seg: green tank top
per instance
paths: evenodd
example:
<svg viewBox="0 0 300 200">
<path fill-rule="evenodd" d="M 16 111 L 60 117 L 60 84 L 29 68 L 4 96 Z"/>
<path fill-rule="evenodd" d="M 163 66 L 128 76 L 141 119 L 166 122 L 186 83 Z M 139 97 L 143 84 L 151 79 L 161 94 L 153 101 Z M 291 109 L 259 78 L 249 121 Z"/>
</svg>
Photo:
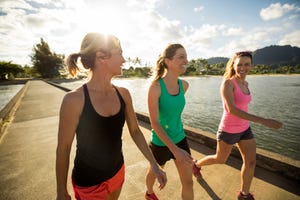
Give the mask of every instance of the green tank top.
<svg viewBox="0 0 300 200">
<path fill-rule="evenodd" d="M 179 78 L 178 80 L 179 88 L 179 93 L 176 95 L 170 95 L 167 90 L 166 86 L 163 80 L 164 79 L 159 79 L 159 81 L 161 89 L 161 94 L 159 100 L 159 122 L 161 126 L 165 131 L 166 133 L 175 144 L 181 141 L 181 140 L 185 138 L 185 134 L 181 117 L 182 112 L 184 108 L 185 104 L 184 88 L 183 87 L 182 82 Z M 152 132 L 151 139 L 152 143 L 159 146 L 166 146 L 160 139 L 157 135 L 153 129 L 152 128 Z"/>
</svg>

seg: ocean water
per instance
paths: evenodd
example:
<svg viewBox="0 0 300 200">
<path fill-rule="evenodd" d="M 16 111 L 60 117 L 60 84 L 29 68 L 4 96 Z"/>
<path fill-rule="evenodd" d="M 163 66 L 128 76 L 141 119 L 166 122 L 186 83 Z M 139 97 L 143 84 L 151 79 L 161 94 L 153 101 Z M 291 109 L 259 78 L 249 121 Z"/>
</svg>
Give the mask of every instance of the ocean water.
<svg viewBox="0 0 300 200">
<path fill-rule="evenodd" d="M 14 85 L 0 85 L 0 110 L 2 110 L 9 101 L 17 94 L 24 85 L 22 84 L 18 84 Z"/>
<path fill-rule="evenodd" d="M 279 75 L 277 76 L 248 76 L 247 79 L 252 96 L 252 101 L 249 107 L 249 113 L 261 116 L 267 118 L 273 118 L 284 122 L 284 127 L 279 130 L 274 130 L 255 123 L 250 123 L 255 136 L 258 147 L 267 150 L 299 160 L 300 160 L 300 135 L 299 131 L 300 127 L 300 76 Z M 190 86 L 186 94 L 186 105 L 183 114 L 183 120 L 186 125 L 210 132 L 215 135 L 222 115 L 222 105 L 219 88 L 222 80 L 221 76 L 207 76 L 203 77 L 181 77 L 188 81 Z M 113 82 L 116 85 L 128 88 L 132 96 L 134 107 L 136 111 L 140 111 L 148 113 L 147 104 L 147 94 L 150 81 L 149 79 L 134 78 L 136 79 L 114 79 Z M 76 82 L 61 83 L 62 86 L 73 89 L 81 85 L 86 81 L 74 81 Z"/>
<path fill-rule="evenodd" d="M 274 130 L 255 123 L 250 123 L 257 142 L 257 147 L 289 157 L 298 160 L 300 160 L 300 127 L 300 75 L 296 75 L 288 76 L 280 75 L 278 76 L 248 76 L 247 79 L 252 96 L 252 101 L 249 107 L 249 112 L 256 115 L 267 118 L 273 118 L 283 122 L 284 125 L 282 129 Z M 189 82 L 190 86 L 186 94 L 186 105 L 183 112 L 183 122 L 187 125 L 193 127 L 215 134 L 217 130 L 222 114 L 222 105 L 219 88 L 223 77 L 215 76 L 206 76 L 204 77 L 181 77 Z M 142 78 L 124 79 L 117 78 L 112 80 L 115 85 L 125 87 L 130 90 L 135 110 L 148 113 L 147 100 L 147 94 L 149 85 L 151 80 Z M 23 85 L 11 85 L 9 86 L 0 86 L 0 100 L 2 109 L 11 98 L 21 89 Z M 59 83 L 65 87 L 71 89 L 81 86 L 86 81 L 82 80 Z"/>
</svg>

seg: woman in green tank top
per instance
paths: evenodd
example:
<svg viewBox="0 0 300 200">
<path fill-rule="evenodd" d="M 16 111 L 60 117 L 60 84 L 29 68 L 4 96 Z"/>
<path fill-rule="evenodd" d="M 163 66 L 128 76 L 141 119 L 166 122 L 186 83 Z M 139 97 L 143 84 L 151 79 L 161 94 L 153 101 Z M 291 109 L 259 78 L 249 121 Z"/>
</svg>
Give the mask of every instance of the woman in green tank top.
<svg viewBox="0 0 300 200">
<path fill-rule="evenodd" d="M 157 161 L 157 163 L 163 167 L 168 160 L 173 159 L 177 168 L 182 185 L 181 195 L 182 199 L 194 199 L 193 187 L 192 172 L 193 159 L 190 154 L 190 150 L 183 127 L 181 115 L 185 105 L 185 97 L 184 95 L 187 90 L 189 85 L 186 81 L 179 79 L 179 76 L 184 73 L 188 62 L 186 52 L 184 48 L 181 44 L 170 44 L 158 58 L 155 70 L 154 80 L 150 86 L 148 96 L 148 106 L 152 131 L 151 141 L 149 145 Z M 153 190 L 153 186 L 155 181 L 155 177 L 150 167 L 146 178 L 147 191 L 144 197 L 148 200 L 158 199 Z"/>
</svg>

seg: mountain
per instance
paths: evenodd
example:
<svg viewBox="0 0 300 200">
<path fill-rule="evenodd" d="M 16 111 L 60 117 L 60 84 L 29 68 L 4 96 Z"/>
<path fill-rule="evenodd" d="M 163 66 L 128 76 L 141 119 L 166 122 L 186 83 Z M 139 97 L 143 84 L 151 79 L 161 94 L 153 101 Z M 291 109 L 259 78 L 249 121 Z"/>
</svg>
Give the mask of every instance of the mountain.
<svg viewBox="0 0 300 200">
<path fill-rule="evenodd" d="M 260 64 L 267 65 L 287 65 L 291 66 L 300 65 L 300 48 L 296 47 L 292 47 L 291 45 L 277 46 L 279 45 L 272 45 L 270 46 L 255 50 L 253 53 L 253 61 L 254 65 Z M 209 62 L 207 63 L 212 64 L 223 63 L 227 63 L 227 62 L 229 58 L 221 57 L 213 57 L 206 60 Z"/>
<path fill-rule="evenodd" d="M 214 64 L 223 63 L 227 63 L 229 59 L 230 58 L 222 57 L 214 57 L 207 59 L 208 64 L 213 65 Z"/>
<path fill-rule="evenodd" d="M 270 46 L 260 49 L 259 49 L 253 52 L 253 62 L 256 66 L 256 64 L 275 65 L 287 65 L 294 66 L 298 64 L 300 64 L 300 48 L 289 46 L 291 45 L 280 46 L 272 45 L 274 46 Z"/>
</svg>

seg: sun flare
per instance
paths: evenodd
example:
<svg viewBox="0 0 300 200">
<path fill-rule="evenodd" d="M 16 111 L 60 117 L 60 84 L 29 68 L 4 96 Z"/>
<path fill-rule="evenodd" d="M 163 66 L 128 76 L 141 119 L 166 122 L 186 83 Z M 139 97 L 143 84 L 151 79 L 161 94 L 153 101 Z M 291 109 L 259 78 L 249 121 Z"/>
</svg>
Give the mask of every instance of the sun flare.
<svg viewBox="0 0 300 200">
<path fill-rule="evenodd" d="M 123 14 L 120 9 L 112 5 L 107 5 L 105 6 L 101 6 L 93 8 L 90 8 L 85 11 L 83 15 L 84 17 L 84 24 L 82 24 L 84 29 L 89 31 L 93 31 L 105 33 L 109 34 L 120 35 L 122 32 L 122 24 L 127 20 L 123 17 L 122 16 Z"/>
</svg>

